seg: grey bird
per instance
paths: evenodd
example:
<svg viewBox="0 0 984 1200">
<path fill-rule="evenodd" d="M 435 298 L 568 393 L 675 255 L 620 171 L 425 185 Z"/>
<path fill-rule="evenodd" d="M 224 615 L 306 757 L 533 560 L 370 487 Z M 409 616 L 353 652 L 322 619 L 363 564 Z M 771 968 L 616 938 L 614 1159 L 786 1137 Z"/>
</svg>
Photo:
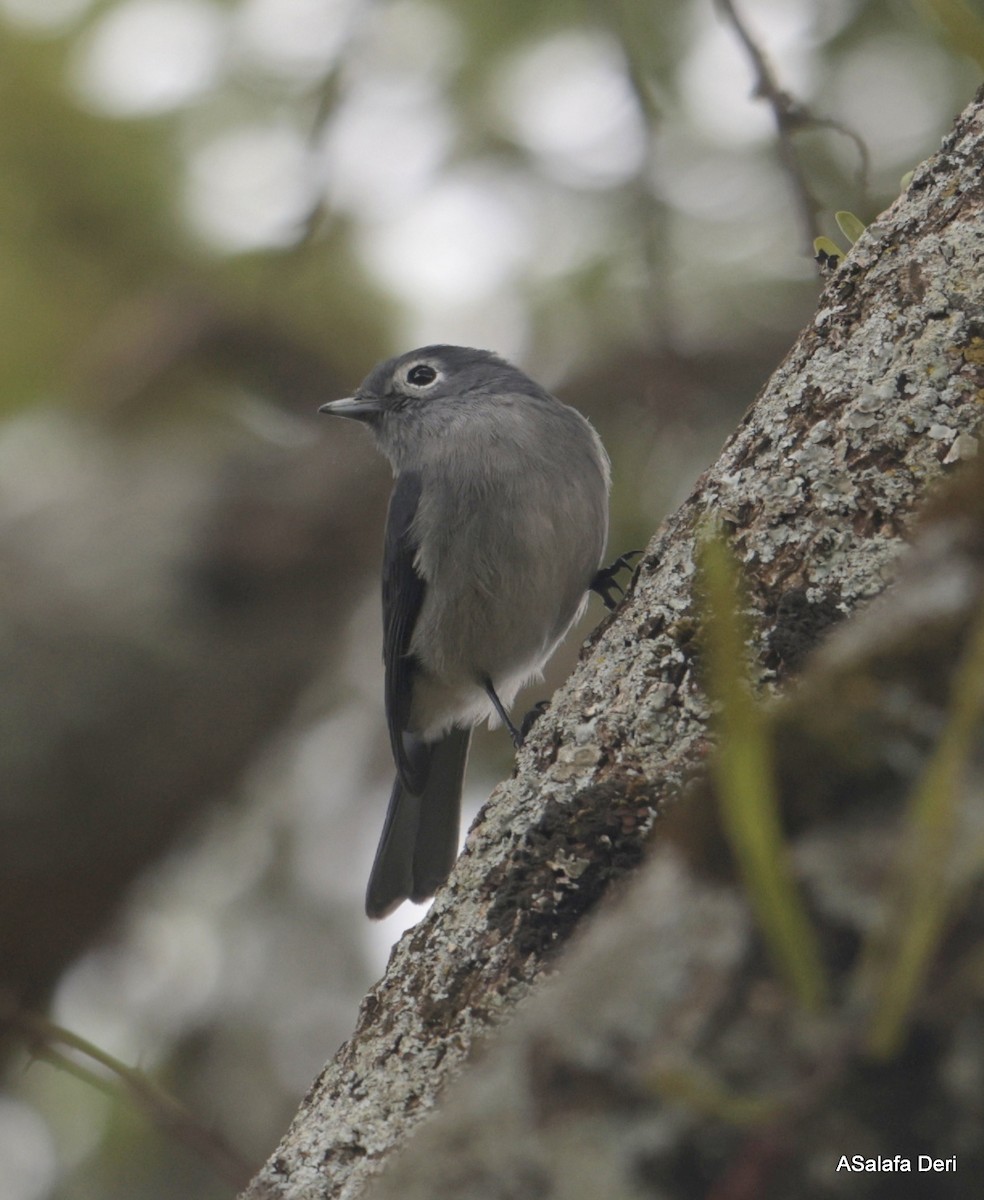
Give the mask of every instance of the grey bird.
<svg viewBox="0 0 984 1200">
<path fill-rule="evenodd" d="M 608 527 L 609 460 L 595 430 L 578 411 L 562 403 L 518 369 L 490 351 L 434 344 L 380 363 L 352 396 L 326 404 L 319 410 L 365 423 L 392 466 L 395 479 L 386 525 L 382 578 L 386 718 L 397 774 L 366 894 L 366 913 L 380 919 L 405 900 L 424 901 L 448 878 L 457 853 L 461 793 L 472 727 L 486 719 L 503 721 L 518 747 L 523 738 L 507 713 L 521 687 L 537 675 L 586 605 L 588 589 L 595 588 L 610 606 L 614 570 L 600 571 Z"/>
</svg>

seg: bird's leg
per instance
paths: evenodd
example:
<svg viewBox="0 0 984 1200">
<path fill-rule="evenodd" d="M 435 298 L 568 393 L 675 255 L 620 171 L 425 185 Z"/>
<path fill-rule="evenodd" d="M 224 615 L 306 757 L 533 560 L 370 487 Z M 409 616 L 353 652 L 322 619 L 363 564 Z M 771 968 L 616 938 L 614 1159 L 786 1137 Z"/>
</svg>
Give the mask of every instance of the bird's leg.
<svg viewBox="0 0 984 1200">
<path fill-rule="evenodd" d="M 618 574 L 623 570 L 631 569 L 631 560 L 643 554 L 642 550 L 634 550 L 625 553 L 616 558 L 608 567 L 600 568 L 588 586 L 588 590 L 596 592 L 609 610 L 614 610 L 618 602 L 614 597 L 612 593 L 617 591 L 620 597 L 625 595 L 624 590 L 617 580 Z"/>
<path fill-rule="evenodd" d="M 515 748 L 519 749 L 523 744 L 523 736 L 513 723 L 501 702 L 494 688 L 491 678 L 487 676 L 482 679 L 484 689 L 501 720 L 510 733 Z"/>
</svg>

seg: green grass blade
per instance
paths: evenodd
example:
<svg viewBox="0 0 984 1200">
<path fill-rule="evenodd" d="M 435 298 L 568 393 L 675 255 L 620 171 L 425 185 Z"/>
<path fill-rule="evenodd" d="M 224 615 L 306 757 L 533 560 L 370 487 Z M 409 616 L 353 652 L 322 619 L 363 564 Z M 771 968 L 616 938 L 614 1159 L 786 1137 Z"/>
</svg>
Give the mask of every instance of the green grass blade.
<svg viewBox="0 0 984 1200">
<path fill-rule="evenodd" d="M 885 1059 L 894 1054 L 903 1040 L 916 997 L 924 981 L 954 901 L 954 887 L 947 878 L 957 830 L 962 776 L 984 720 L 984 609 L 973 626 L 964 655 L 955 677 L 948 721 L 933 754 L 909 799 L 901 846 L 885 890 L 885 910 L 888 924 L 870 938 L 862 957 L 861 978 L 875 998 L 866 1045 L 872 1056 Z"/>
<path fill-rule="evenodd" d="M 818 943 L 792 875 L 781 830 L 770 727 L 760 705 L 753 699 L 745 668 L 746 643 L 745 626 L 738 609 L 739 588 L 730 552 L 720 536 L 705 537 L 700 551 L 700 568 L 706 603 L 704 648 L 707 660 L 708 689 L 717 713 L 718 744 L 712 767 L 725 831 L 746 886 L 760 928 L 776 964 L 804 1008 L 817 1012 L 825 1001 L 827 986 Z"/>
</svg>

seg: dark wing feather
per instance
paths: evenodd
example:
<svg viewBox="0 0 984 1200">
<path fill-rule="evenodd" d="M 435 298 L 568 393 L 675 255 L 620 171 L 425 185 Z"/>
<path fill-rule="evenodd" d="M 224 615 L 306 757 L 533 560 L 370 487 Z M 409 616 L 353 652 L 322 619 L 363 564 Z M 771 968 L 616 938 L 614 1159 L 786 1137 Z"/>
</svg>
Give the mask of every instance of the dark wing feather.
<svg viewBox="0 0 984 1200">
<path fill-rule="evenodd" d="M 386 527 L 383 566 L 382 592 L 384 636 L 385 708 L 392 750 L 400 780 L 409 792 L 419 795 L 425 784 L 429 757 L 423 744 L 407 732 L 412 700 L 413 681 L 417 666 L 409 650 L 413 633 L 425 594 L 426 584 L 415 568 L 417 542 L 413 527 L 422 488 L 420 474 L 406 471 L 398 477 L 390 501 Z"/>
</svg>

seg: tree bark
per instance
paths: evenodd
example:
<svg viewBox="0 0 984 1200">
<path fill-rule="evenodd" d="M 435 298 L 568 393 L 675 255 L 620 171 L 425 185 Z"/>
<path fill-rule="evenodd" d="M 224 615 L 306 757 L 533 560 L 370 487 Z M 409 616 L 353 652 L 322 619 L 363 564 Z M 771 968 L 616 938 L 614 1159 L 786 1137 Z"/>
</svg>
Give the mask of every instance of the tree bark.
<svg viewBox="0 0 984 1200">
<path fill-rule="evenodd" d="M 701 812 L 710 715 L 697 652 L 701 607 L 695 592 L 695 548 L 709 516 L 723 520 L 742 566 L 756 653 L 752 676 L 763 693 L 781 692 L 829 627 L 865 608 L 893 577 L 914 510 L 930 488 L 976 451 L 984 384 L 984 100 L 981 92 L 893 206 L 870 227 L 825 287 L 816 315 L 684 505 L 657 531 L 627 603 L 592 639 L 570 681 L 534 728 L 511 779 L 498 787 L 472 828 L 464 853 L 429 913 L 396 947 L 384 977 L 365 999 L 354 1034 L 316 1082 L 280 1146 L 244 1195 L 249 1198 L 357 1197 L 437 1104 L 471 1052 L 512 1014 L 548 969 L 557 972 L 487 1059 L 474 1068 L 373 1194 L 381 1196 L 706 1196 L 750 1196 L 790 1150 L 791 1123 L 833 1087 L 862 1085 L 866 1069 L 823 1023 L 804 1024 L 763 958 L 742 889 L 707 866 L 702 839 L 680 821 Z M 959 525 L 948 560 L 930 532 L 920 569 L 965 582 L 945 636 L 920 644 L 919 627 L 941 613 L 924 576 L 897 585 L 881 610 L 840 631 L 803 680 L 808 712 L 790 720 L 783 795 L 797 796 L 794 856 L 798 878 L 808 885 L 828 964 L 841 984 L 857 950 L 866 890 L 849 874 L 846 853 L 879 851 L 932 741 L 910 711 L 892 723 L 891 705 L 918 695 L 885 688 L 863 703 L 848 685 L 860 680 L 924 671 L 928 726 L 945 706 L 949 676 L 981 585 L 981 505 L 965 499 L 979 524 Z M 695 1089 L 687 1066 L 682 1101 L 659 1059 L 670 1052 L 688 1064 L 699 1051 L 731 1086 L 790 1097 L 791 1115 L 744 1130 L 722 1083 Z M 877 1078 L 882 1089 L 942 1077 L 910 1047 Z M 774 1195 L 827 1194 L 838 1174 L 816 1180 L 805 1154 Z M 593 921 L 569 956 L 557 955 L 617 880 L 639 876 Z M 833 718 L 839 709 L 887 738 L 848 742 Z M 817 786 L 800 788 L 802 764 L 810 764 Z M 860 814 L 878 828 L 861 836 L 853 824 Z M 837 871 L 852 883 L 838 905 Z M 877 1142 L 875 1119 L 858 1127 Z M 899 753 L 907 769 L 889 769 Z"/>
</svg>

